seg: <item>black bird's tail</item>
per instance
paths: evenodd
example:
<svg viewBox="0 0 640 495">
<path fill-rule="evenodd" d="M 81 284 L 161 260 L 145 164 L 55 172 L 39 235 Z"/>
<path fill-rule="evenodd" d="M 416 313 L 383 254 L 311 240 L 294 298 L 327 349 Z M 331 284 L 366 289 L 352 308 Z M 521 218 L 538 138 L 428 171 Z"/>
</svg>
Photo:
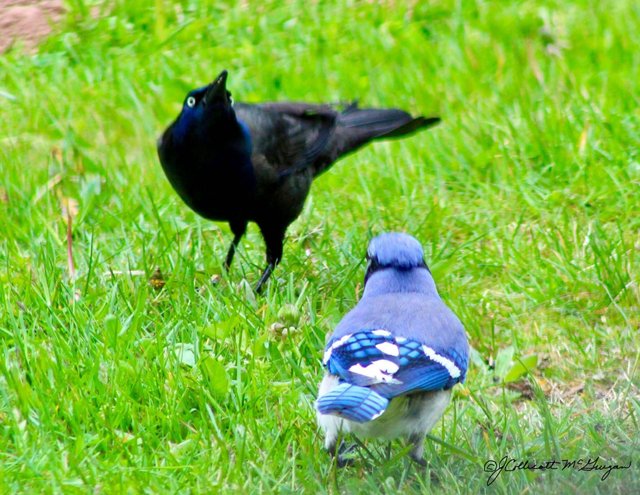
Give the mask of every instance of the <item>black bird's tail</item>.
<svg viewBox="0 0 640 495">
<path fill-rule="evenodd" d="M 434 125 L 441 121 L 439 117 L 428 117 L 419 116 L 414 118 L 406 112 L 398 109 L 361 109 L 354 103 L 339 114 L 337 120 L 336 136 L 338 143 L 335 149 L 337 153 L 335 158 L 355 150 L 372 140 L 401 137 Z"/>
</svg>

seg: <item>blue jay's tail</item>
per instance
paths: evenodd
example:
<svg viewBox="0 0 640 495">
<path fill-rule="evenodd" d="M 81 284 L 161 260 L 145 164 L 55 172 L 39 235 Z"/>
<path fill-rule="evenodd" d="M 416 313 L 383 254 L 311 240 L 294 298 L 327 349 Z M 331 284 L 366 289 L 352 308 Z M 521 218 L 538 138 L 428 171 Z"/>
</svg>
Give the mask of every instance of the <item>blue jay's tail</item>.
<svg viewBox="0 0 640 495">
<path fill-rule="evenodd" d="M 390 401 L 369 388 L 346 383 L 342 383 L 317 399 L 317 409 L 322 414 L 328 414 L 337 415 L 343 418 L 360 423 L 370 421 L 380 416 L 386 409 Z"/>
</svg>

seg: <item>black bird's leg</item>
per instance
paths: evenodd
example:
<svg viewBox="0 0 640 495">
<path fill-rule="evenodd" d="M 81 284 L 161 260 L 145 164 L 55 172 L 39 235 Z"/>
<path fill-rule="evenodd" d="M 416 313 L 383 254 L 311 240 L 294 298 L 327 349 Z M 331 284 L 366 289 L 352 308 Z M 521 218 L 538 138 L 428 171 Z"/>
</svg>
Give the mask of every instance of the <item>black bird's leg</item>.
<svg viewBox="0 0 640 495">
<path fill-rule="evenodd" d="M 261 292 L 264 285 L 270 277 L 275 267 L 280 261 L 282 257 L 285 228 L 269 226 L 265 227 L 260 226 L 266 246 L 266 253 L 267 265 L 262 274 L 255 289 L 256 294 Z"/>
<path fill-rule="evenodd" d="M 224 266 L 226 271 L 230 269 L 237 247 L 241 239 L 246 231 L 247 225 L 247 221 L 230 221 L 230 227 L 234 235 L 234 237 L 228 251 L 225 262 Z"/>
<path fill-rule="evenodd" d="M 255 292 L 259 294 L 262 292 L 263 285 L 265 284 L 270 277 L 271 274 L 276 265 L 269 263 L 264 270 L 255 288 Z"/>
</svg>

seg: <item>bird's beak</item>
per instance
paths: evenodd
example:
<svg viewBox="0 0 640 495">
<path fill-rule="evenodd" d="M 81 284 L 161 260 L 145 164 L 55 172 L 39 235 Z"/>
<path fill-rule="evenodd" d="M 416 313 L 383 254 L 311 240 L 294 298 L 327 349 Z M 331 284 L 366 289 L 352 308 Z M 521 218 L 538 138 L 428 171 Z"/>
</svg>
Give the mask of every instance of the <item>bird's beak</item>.
<svg viewBox="0 0 640 495">
<path fill-rule="evenodd" d="M 215 80 L 209 85 L 205 94 L 204 99 L 205 103 L 220 101 L 228 102 L 228 97 L 226 89 L 226 82 L 228 73 L 227 70 L 223 70 Z"/>
</svg>

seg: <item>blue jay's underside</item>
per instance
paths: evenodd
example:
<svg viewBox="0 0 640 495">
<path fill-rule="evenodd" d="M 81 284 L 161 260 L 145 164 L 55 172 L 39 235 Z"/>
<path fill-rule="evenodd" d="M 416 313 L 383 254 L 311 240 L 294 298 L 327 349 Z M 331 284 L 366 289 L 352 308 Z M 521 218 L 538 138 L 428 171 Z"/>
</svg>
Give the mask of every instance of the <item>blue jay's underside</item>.
<svg viewBox="0 0 640 495">
<path fill-rule="evenodd" d="M 464 380 L 468 361 L 468 344 L 462 324 L 440 299 L 430 273 L 423 260 L 422 248 L 414 238 L 405 234 L 384 234 L 372 240 L 368 252 L 369 265 L 365 279 L 365 289 L 362 299 L 341 321 L 327 343 L 322 361 L 328 372 L 321 383 L 317 401 L 318 421 L 325 434 L 325 448 L 335 455 L 339 432 L 345 432 L 364 437 L 377 437 L 390 440 L 399 437 L 406 437 L 413 447 L 409 455 L 417 462 L 423 465 L 424 438 L 441 416 L 450 400 L 452 386 Z"/>
</svg>

